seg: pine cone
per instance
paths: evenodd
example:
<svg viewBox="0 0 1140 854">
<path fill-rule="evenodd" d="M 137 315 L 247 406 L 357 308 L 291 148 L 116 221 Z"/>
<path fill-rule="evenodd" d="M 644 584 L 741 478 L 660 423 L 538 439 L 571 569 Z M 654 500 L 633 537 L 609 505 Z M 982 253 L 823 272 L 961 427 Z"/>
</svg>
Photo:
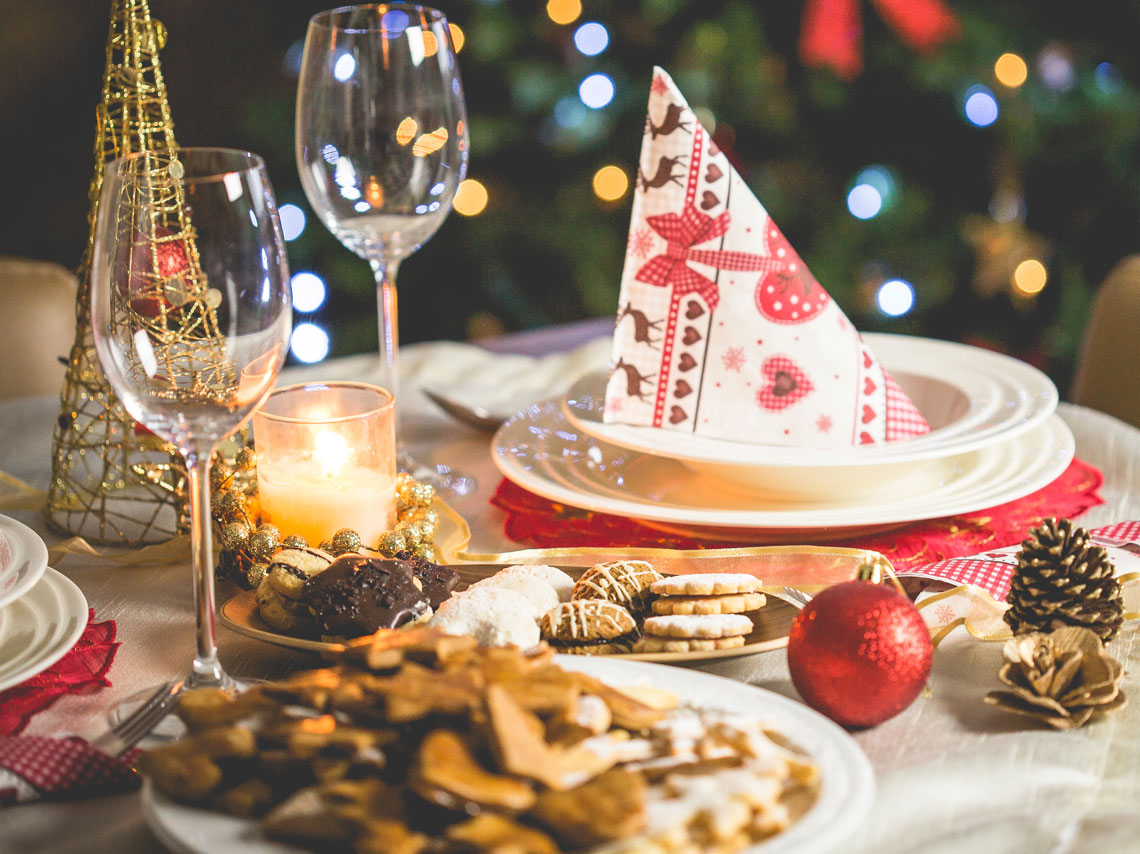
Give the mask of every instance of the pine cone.
<svg viewBox="0 0 1140 854">
<path fill-rule="evenodd" d="M 1118 633 L 1123 620 L 1122 590 L 1114 576 L 1115 569 L 1103 547 L 1091 545 L 1087 530 L 1074 526 L 1069 519 L 1048 518 L 1038 528 L 1031 529 L 1018 555 L 1018 564 L 1006 599 L 1010 607 L 1003 617 L 1015 634 L 1037 630 L 1050 630 L 1064 625 L 1087 627 L 1106 643 Z"/>
<path fill-rule="evenodd" d="M 1029 633 L 1016 636 L 1006 642 L 1003 652 L 1006 663 L 1000 669 L 999 678 L 1014 691 L 993 691 L 986 696 L 985 701 L 1015 713 L 1034 717 L 1058 729 L 1079 728 L 1095 714 L 1105 715 L 1123 708 L 1127 699 L 1120 689 L 1124 674 L 1122 664 L 1107 655 L 1098 636 L 1088 628 L 1064 627 L 1050 633 Z"/>
</svg>

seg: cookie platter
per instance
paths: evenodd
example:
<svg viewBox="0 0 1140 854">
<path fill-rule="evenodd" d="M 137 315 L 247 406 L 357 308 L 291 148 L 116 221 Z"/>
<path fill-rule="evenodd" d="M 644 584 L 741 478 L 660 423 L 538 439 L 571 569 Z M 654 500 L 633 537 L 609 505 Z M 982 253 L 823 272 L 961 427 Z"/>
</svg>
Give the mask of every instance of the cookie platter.
<svg viewBox="0 0 1140 854">
<path fill-rule="evenodd" d="M 716 588 L 718 595 L 712 595 L 712 586 L 707 591 L 697 582 L 672 589 L 669 579 L 681 576 L 665 575 L 663 581 L 673 592 L 661 599 L 678 599 L 680 611 L 673 614 L 673 607 L 663 608 L 647 619 L 656 621 L 662 639 L 652 644 L 643 643 L 630 652 L 628 646 L 606 650 L 606 658 L 667 663 L 681 663 L 742 656 L 777 649 L 786 645 L 788 631 L 797 609 L 782 600 L 756 593 L 757 584 L 747 585 L 749 590 L 741 591 Z M 346 647 L 343 643 L 298 635 L 276 629 L 267 624 L 259 611 L 257 592 L 250 590 L 232 597 L 221 608 L 220 617 L 223 624 L 237 633 L 286 647 L 335 655 Z M 459 564 L 449 567 L 459 575 L 452 591 L 461 596 L 478 594 L 483 601 L 493 578 L 507 568 L 501 564 Z M 605 619 L 608 615 L 582 611 L 581 607 L 570 609 L 571 603 L 561 603 L 556 616 L 560 620 Z M 561 566 L 551 568 L 575 584 L 589 568 L 578 566 Z M 697 602 L 682 603 L 686 591 L 694 591 Z M 467 612 L 482 604 L 469 600 Z M 502 642 L 509 642 L 507 634 L 497 634 Z M 466 592 L 475 585 L 480 585 L 470 594 Z M 504 620 L 514 619 L 509 613 Z"/>
</svg>

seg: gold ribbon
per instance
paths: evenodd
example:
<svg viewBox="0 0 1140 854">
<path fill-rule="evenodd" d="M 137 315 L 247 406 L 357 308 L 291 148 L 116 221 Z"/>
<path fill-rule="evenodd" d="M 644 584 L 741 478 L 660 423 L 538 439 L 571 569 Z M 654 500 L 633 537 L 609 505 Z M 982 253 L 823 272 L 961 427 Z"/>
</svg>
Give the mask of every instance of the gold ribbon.
<svg viewBox="0 0 1140 854">
<path fill-rule="evenodd" d="M 21 510 L 42 512 L 46 509 L 47 491 L 37 489 L 17 478 L 4 472 L 0 471 L 0 484 L 9 488 L 0 494 L 0 510 Z"/>
</svg>

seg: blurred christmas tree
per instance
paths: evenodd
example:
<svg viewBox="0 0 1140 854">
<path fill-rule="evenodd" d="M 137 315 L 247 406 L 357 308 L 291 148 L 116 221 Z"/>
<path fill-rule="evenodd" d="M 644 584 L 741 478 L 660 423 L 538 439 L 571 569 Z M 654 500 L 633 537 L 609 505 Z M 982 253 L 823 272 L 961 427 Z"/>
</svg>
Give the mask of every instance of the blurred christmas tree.
<svg viewBox="0 0 1140 854">
<path fill-rule="evenodd" d="M 442 232 L 400 269 L 402 340 L 481 335 L 614 312 L 651 68 L 659 63 L 673 75 L 707 127 L 837 301 L 863 329 L 930 335 L 994 346 L 1046 367 L 1065 388 L 1093 289 L 1115 262 L 1136 248 L 1140 197 L 1140 123 L 1135 54 L 1129 35 L 1140 27 L 1140 6 L 1096 1 L 1076 7 L 1017 0 L 822 0 L 777 4 L 730 0 L 459 0 L 440 3 L 455 26 L 470 115 L 471 179 Z M 313 271 L 337 287 L 317 321 L 331 332 L 333 354 L 366 350 L 376 345 L 371 273 L 311 221 L 311 226 L 291 246 L 294 268 Z M 279 193 L 307 210 L 287 171 L 277 169 Z"/>
</svg>

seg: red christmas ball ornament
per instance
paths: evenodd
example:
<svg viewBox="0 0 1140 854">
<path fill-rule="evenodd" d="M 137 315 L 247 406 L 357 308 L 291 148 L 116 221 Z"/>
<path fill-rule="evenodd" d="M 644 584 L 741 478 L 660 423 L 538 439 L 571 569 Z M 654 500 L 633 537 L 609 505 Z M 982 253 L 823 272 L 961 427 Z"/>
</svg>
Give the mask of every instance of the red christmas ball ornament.
<svg viewBox="0 0 1140 854">
<path fill-rule="evenodd" d="M 878 724 L 907 708 L 925 686 L 931 669 L 933 650 L 926 623 L 909 599 L 892 588 L 866 580 L 855 580 L 830 587 L 813 598 L 795 618 L 789 633 L 787 657 L 793 683 L 806 703 L 846 728 L 864 728 Z"/>
</svg>

